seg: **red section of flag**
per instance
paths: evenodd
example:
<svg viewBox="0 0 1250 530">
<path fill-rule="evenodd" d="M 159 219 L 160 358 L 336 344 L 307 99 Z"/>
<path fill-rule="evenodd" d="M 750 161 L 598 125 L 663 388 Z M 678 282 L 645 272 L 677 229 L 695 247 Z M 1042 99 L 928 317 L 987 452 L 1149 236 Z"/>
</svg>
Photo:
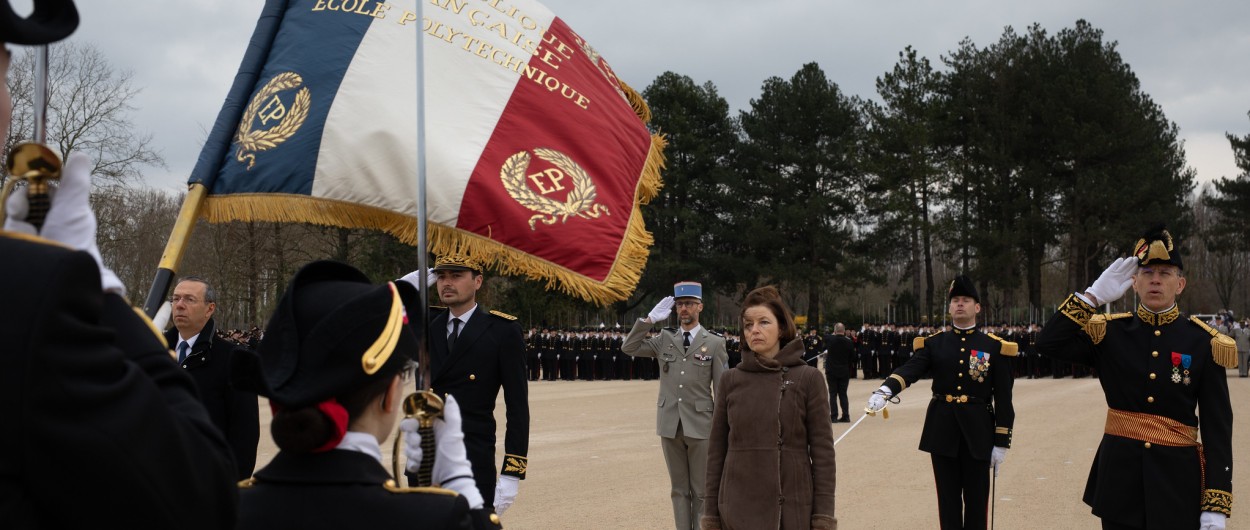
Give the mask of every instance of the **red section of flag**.
<svg viewBox="0 0 1250 530">
<path fill-rule="evenodd" d="M 557 17 L 545 37 L 537 55 L 530 59 L 471 177 L 463 199 L 456 228 L 475 233 L 598 281 L 606 280 L 625 237 L 637 189 L 651 144 L 650 133 L 621 94 L 605 62 L 593 61 L 575 33 Z M 500 173 L 510 159 L 516 163 L 518 153 L 528 153 L 528 166 L 524 170 L 524 191 L 512 186 L 512 194 Z M 582 200 L 580 209 L 568 207 L 570 195 L 584 199 L 592 189 L 596 197 L 592 204 Z M 519 166 L 513 163 L 510 174 L 520 176 Z M 554 152 L 568 157 L 562 161 Z M 512 195 L 523 195 L 521 202 Z"/>
</svg>

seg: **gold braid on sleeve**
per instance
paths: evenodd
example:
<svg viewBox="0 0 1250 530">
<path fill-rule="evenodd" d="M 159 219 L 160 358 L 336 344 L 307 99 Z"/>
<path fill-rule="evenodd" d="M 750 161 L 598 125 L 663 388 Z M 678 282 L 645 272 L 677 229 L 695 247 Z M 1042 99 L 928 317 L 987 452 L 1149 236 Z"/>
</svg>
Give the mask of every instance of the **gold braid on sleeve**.
<svg viewBox="0 0 1250 530">
<path fill-rule="evenodd" d="M 1074 294 L 1070 294 L 1060 306 L 1057 310 L 1083 328 L 1084 328 L 1091 316 L 1095 314 L 1096 309 L 1082 300 Z"/>
<path fill-rule="evenodd" d="M 1227 516 L 1231 517 L 1231 512 L 1232 494 L 1226 491 L 1213 489 L 1206 489 L 1203 494 L 1201 506 L 1201 511 L 1208 511 L 1221 513 Z"/>
</svg>

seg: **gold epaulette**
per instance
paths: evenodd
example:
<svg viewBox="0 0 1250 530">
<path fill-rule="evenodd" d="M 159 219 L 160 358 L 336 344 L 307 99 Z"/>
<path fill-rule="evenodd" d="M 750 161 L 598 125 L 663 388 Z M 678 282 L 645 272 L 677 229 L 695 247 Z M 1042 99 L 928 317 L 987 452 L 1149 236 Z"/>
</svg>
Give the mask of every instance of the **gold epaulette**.
<svg viewBox="0 0 1250 530">
<path fill-rule="evenodd" d="M 1195 316 L 1191 316 L 1189 320 L 1199 326 L 1213 337 L 1211 340 L 1211 350 L 1212 356 L 1216 363 L 1227 369 L 1236 368 L 1238 364 L 1236 344 L 1234 340 L 1230 337 L 1209 326 L 1200 319 Z"/>
<path fill-rule="evenodd" d="M 918 336 L 913 339 L 913 343 L 912 347 L 913 351 L 923 349 L 925 341 L 925 337 Z"/>
<path fill-rule="evenodd" d="M 992 333 L 986 333 L 986 335 L 993 339 L 998 340 L 1001 344 L 1000 351 L 999 353 L 1004 356 L 1013 357 L 1018 355 L 1018 344 L 1014 342 L 1004 340 Z"/>
<path fill-rule="evenodd" d="M 393 479 L 385 482 L 382 486 L 388 491 L 394 493 L 425 493 L 456 497 L 460 494 L 455 491 L 439 487 L 398 487 L 396 483 Z"/>
<path fill-rule="evenodd" d="M 508 314 L 495 310 L 490 310 L 489 313 L 496 316 L 509 320 L 513 320 L 513 321 L 517 320 L 517 317 L 512 315 Z"/>
<path fill-rule="evenodd" d="M 1099 313 L 1090 316 L 1083 327 L 1084 330 L 1096 346 L 1105 338 L 1107 315 Z"/>
<path fill-rule="evenodd" d="M 256 481 L 255 477 L 250 477 L 243 480 L 238 481 L 237 486 L 240 489 L 250 489 L 255 485 Z"/>
</svg>

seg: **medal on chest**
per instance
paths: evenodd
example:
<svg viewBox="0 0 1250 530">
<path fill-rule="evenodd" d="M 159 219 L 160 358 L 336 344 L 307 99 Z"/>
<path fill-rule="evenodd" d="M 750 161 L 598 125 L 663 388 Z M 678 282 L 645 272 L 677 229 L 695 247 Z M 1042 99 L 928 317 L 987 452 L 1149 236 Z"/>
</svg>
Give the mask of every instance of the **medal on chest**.
<svg viewBox="0 0 1250 530">
<path fill-rule="evenodd" d="M 1173 383 L 1183 383 L 1185 386 L 1191 384 L 1190 372 L 1190 368 L 1192 361 L 1192 355 L 1182 354 L 1178 352 L 1172 352 L 1172 362 L 1173 366 L 1171 379 Z"/>
<path fill-rule="evenodd" d="M 990 366 L 989 357 L 989 353 L 972 349 L 969 359 L 969 368 L 968 372 L 970 377 L 978 382 L 984 382 L 984 377 Z"/>
</svg>

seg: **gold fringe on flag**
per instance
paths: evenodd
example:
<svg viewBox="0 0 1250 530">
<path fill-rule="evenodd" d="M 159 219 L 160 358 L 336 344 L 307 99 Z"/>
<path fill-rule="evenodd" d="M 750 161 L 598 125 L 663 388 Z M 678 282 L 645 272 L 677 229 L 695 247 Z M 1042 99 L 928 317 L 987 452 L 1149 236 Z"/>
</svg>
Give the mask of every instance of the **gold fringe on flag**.
<svg viewBox="0 0 1250 530">
<path fill-rule="evenodd" d="M 631 295 L 640 279 L 654 241 L 652 234 L 646 230 L 640 207 L 656 197 L 663 185 L 661 173 L 665 166 L 664 149 L 668 143 L 661 134 L 652 134 L 650 147 L 636 187 L 630 219 L 611 269 L 603 281 L 597 281 L 560 265 L 510 247 L 483 236 L 436 223 L 428 223 L 429 251 L 439 255 L 452 252 L 459 252 L 484 264 L 492 264 L 497 271 L 506 275 L 522 275 L 534 280 L 545 280 L 547 289 L 556 289 L 599 305 L 626 299 Z M 388 210 L 350 202 L 292 194 L 255 193 L 207 196 L 200 216 L 213 223 L 236 221 L 299 222 L 350 228 L 373 229 L 384 231 L 411 245 L 416 245 L 417 219 Z M 622 81 L 621 87 L 634 111 L 644 123 L 650 120 L 650 111 L 642 97 Z"/>
</svg>

